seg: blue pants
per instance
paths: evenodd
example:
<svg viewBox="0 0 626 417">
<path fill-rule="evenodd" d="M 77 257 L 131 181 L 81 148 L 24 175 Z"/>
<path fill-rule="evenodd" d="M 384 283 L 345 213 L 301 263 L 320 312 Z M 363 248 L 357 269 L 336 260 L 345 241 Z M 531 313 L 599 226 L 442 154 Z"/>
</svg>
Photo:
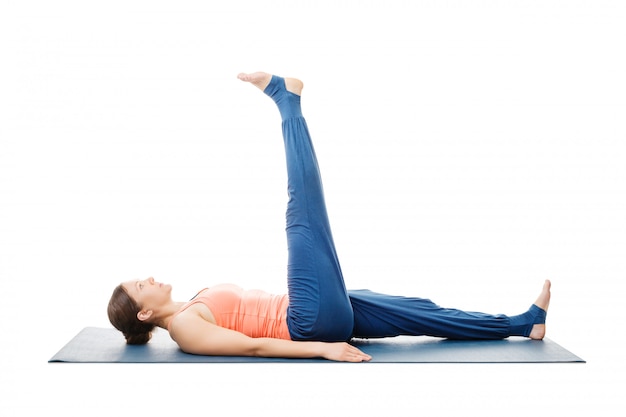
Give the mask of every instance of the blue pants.
<svg viewBox="0 0 626 417">
<path fill-rule="evenodd" d="M 306 122 L 301 113 L 300 96 L 287 91 L 283 78 L 274 76 L 264 92 L 275 101 L 281 114 L 283 136 L 287 163 L 289 200 L 286 215 L 286 228 L 288 244 L 288 283 L 289 303 L 287 322 L 292 340 L 346 341 L 353 337 L 366 338 L 388 337 L 402 335 L 425 335 L 457 339 L 499 339 L 514 335 L 527 336 L 543 310 L 535 306 L 522 315 L 512 317 L 442 308 L 427 299 L 386 295 L 365 290 L 347 291 L 333 240 L 325 203 L 322 183 L 316 156 Z"/>
</svg>

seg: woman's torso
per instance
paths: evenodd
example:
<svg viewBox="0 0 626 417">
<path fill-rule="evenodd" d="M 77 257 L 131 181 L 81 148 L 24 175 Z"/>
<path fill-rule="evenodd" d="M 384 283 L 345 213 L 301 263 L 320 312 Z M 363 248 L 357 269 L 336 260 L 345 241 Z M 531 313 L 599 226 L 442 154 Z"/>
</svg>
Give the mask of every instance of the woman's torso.
<svg viewBox="0 0 626 417">
<path fill-rule="evenodd" d="M 286 313 L 288 305 L 288 296 L 271 294 L 260 290 L 245 290 L 235 285 L 229 284 L 221 284 L 216 286 L 202 290 L 191 300 L 180 309 L 177 315 L 195 306 L 192 310 L 196 310 L 204 319 L 219 326 L 240 332 L 250 337 L 270 337 L 290 340 L 286 319 Z M 203 307 L 208 308 L 208 313 Z"/>
</svg>

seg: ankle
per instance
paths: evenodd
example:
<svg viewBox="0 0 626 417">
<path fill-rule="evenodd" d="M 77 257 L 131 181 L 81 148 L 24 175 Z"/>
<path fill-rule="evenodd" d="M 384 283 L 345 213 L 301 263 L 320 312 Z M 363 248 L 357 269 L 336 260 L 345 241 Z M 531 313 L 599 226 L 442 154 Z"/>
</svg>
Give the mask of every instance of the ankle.
<svg viewBox="0 0 626 417">
<path fill-rule="evenodd" d="M 542 338 L 545 333 L 545 329 L 546 311 L 533 304 L 525 313 L 518 315 L 509 317 L 510 322 L 509 327 L 510 325 L 509 332 L 510 336 L 520 336 L 536 338 Z M 541 326 L 543 326 L 543 334 L 541 334 Z"/>
</svg>

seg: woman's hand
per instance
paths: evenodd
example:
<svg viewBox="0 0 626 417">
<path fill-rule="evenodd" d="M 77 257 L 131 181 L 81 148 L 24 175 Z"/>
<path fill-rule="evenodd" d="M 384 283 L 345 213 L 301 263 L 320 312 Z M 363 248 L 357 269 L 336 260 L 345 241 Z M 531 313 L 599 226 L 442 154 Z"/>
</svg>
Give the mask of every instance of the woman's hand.
<svg viewBox="0 0 626 417">
<path fill-rule="evenodd" d="M 361 362 L 370 360 L 371 356 L 364 353 L 360 350 L 348 343 L 342 342 L 335 343 L 322 343 L 322 357 L 329 360 L 349 362 Z"/>
</svg>

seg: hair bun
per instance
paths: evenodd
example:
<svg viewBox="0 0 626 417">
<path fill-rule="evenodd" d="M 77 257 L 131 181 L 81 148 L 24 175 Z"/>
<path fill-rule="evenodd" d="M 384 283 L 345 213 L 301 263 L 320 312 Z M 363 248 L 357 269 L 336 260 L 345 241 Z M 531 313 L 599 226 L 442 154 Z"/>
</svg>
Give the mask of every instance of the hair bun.
<svg viewBox="0 0 626 417">
<path fill-rule="evenodd" d="M 147 332 L 143 333 L 129 334 L 125 335 L 127 343 L 128 344 L 133 345 L 137 345 L 146 344 L 151 338 L 151 332 Z"/>
</svg>

